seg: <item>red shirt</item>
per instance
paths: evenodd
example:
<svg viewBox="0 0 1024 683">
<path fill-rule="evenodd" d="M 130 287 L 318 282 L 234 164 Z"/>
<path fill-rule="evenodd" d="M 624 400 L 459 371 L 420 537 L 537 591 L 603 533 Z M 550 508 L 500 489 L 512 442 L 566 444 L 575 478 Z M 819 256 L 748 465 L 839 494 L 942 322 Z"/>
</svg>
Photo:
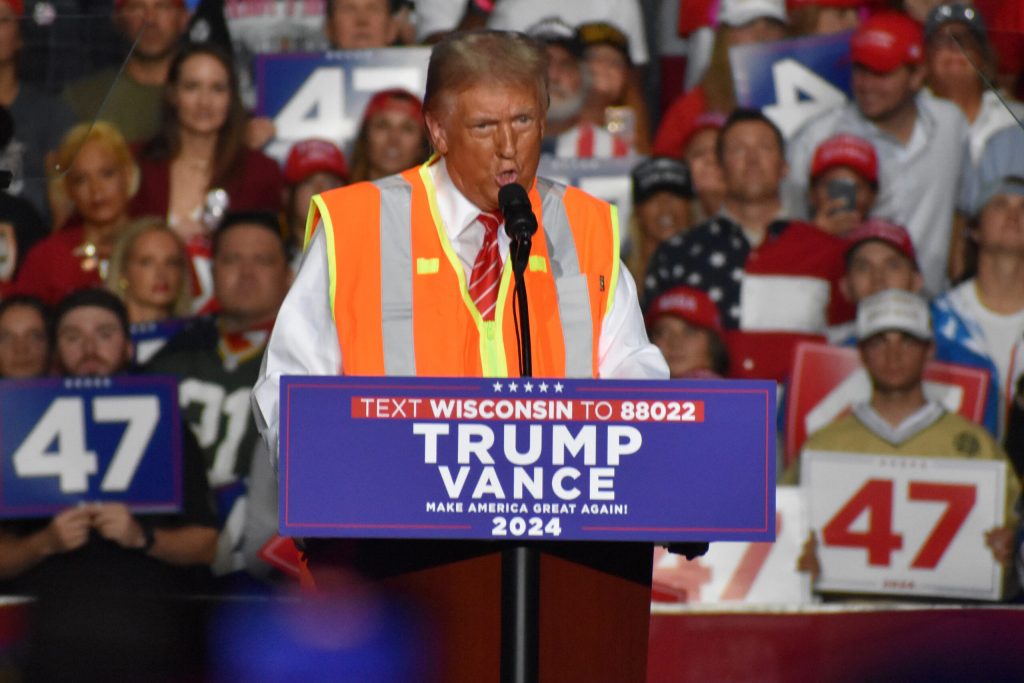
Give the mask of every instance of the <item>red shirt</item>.
<svg viewBox="0 0 1024 683">
<path fill-rule="evenodd" d="M 228 211 L 265 210 L 276 214 L 280 209 L 283 184 L 278 163 L 258 151 L 246 149 L 238 172 L 223 186 L 229 197 Z M 170 179 L 169 174 L 170 160 L 153 160 L 137 154 L 141 177 L 140 187 L 131 204 L 130 212 L 133 217 L 151 215 L 167 217 L 169 206 Z"/>
<path fill-rule="evenodd" d="M 14 293 L 36 296 L 53 307 L 66 295 L 77 290 L 103 285 L 97 261 L 91 269 L 84 269 L 83 264 L 89 260 L 73 253 L 84 244 L 84 226 L 77 222 L 72 223 L 38 243 L 28 252 L 20 269 L 13 287 Z"/>
</svg>

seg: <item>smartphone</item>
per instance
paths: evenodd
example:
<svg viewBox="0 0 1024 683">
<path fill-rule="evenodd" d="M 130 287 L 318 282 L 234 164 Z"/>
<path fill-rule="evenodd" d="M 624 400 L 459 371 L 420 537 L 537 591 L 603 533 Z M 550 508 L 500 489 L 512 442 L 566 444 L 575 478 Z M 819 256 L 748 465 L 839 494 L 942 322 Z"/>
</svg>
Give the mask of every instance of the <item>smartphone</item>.
<svg viewBox="0 0 1024 683">
<path fill-rule="evenodd" d="M 843 178 L 829 180 L 826 185 L 826 190 L 827 194 L 830 199 L 839 199 L 843 200 L 841 207 L 835 209 L 835 212 L 846 211 L 850 211 L 854 209 L 856 203 L 857 189 L 856 183 L 852 180 Z"/>
</svg>

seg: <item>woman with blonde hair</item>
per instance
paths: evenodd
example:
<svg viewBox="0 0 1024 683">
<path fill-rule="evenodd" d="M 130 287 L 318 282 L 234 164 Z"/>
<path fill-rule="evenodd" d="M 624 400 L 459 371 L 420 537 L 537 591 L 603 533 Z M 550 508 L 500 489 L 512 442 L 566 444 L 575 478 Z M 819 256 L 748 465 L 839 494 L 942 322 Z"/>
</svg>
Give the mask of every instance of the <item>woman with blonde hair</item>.
<svg viewBox="0 0 1024 683">
<path fill-rule="evenodd" d="M 180 237 L 159 217 L 144 217 L 130 222 L 123 231 L 112 252 L 107 277 L 107 287 L 121 298 L 127 310 L 130 324 L 158 322 L 169 318 L 188 316 L 191 310 L 191 296 L 189 291 L 187 254 Z"/>
<path fill-rule="evenodd" d="M 34 295 L 52 306 L 73 290 L 102 285 L 109 257 L 114 244 L 127 221 L 129 203 L 139 185 L 139 173 L 128 144 L 118 129 L 109 123 L 99 121 L 75 126 L 66 135 L 56 153 L 56 167 L 61 174 L 54 179 L 52 190 L 59 202 L 66 201 L 73 207 L 71 216 L 64 226 L 34 246 L 26 256 L 13 287 L 16 293 Z"/>
<path fill-rule="evenodd" d="M 177 234 L 159 217 L 148 216 L 131 221 L 124 230 L 113 251 L 107 276 L 107 287 L 124 302 L 128 315 L 136 362 L 141 364 L 146 362 L 173 336 L 184 328 L 191 312 L 192 303 L 188 256 L 185 245 Z"/>
</svg>

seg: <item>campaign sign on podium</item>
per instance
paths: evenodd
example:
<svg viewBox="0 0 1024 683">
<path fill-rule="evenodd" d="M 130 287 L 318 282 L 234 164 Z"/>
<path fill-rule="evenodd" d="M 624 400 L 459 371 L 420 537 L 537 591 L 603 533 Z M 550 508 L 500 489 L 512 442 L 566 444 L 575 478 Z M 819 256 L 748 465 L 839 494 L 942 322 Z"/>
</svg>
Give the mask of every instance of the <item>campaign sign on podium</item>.
<svg viewBox="0 0 1024 683">
<path fill-rule="evenodd" d="M 1007 469 L 1006 462 L 963 458 L 926 458 L 805 451 L 802 457 L 801 481 L 807 493 L 809 521 L 818 538 L 817 552 L 822 569 L 816 588 L 827 591 L 933 596 L 987 600 L 1001 599 L 1002 569 L 985 543 L 985 532 L 1006 525 L 1005 497 Z"/>
<path fill-rule="evenodd" d="M 177 402 L 177 380 L 171 376 L 119 376 L 107 378 L 78 378 L 0 381 L 0 447 L 4 456 L 0 477 L 0 518 L 45 517 L 85 501 L 121 502 L 135 512 L 170 512 L 180 510 L 182 495 L 181 423 Z"/>
<path fill-rule="evenodd" d="M 762 381 L 637 381 L 535 379 L 311 377 L 281 378 L 280 530 L 283 535 L 343 537 L 629 541 L 773 540 L 775 531 L 775 384 Z"/>
</svg>

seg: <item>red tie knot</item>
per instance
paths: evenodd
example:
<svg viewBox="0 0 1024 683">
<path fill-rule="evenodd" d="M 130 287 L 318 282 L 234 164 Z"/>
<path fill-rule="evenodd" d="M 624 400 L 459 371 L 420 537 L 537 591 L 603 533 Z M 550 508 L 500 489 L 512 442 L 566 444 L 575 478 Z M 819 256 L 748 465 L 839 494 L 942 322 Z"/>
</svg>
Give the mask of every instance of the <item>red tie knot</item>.
<svg viewBox="0 0 1024 683">
<path fill-rule="evenodd" d="M 483 225 L 487 233 L 495 233 L 502 222 L 502 217 L 496 213 L 480 213 L 477 220 Z"/>
</svg>

